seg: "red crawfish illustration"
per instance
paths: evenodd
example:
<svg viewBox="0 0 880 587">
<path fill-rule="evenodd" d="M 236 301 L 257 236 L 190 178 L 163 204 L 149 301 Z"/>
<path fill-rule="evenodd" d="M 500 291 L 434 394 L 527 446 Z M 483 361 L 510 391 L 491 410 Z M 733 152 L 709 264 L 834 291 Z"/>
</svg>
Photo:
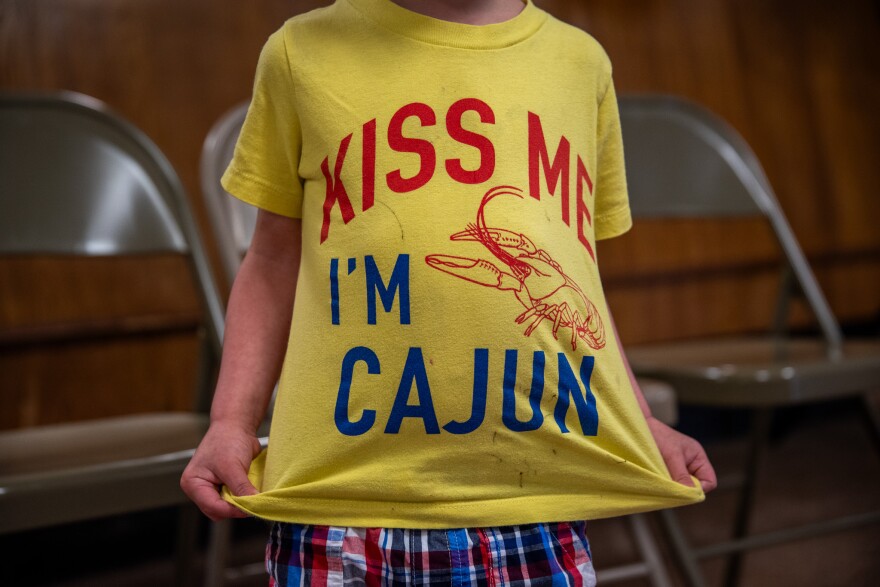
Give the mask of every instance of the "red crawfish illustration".
<svg viewBox="0 0 880 587">
<path fill-rule="evenodd" d="M 501 228 L 488 227 L 485 218 L 485 208 L 490 201 L 503 194 L 522 198 L 521 189 L 511 186 L 497 186 L 486 192 L 479 205 L 475 224 L 469 224 L 466 230 L 451 235 L 450 241 L 478 241 L 503 265 L 503 269 L 489 260 L 438 254 L 429 255 L 424 259 L 429 266 L 467 281 L 504 291 L 512 291 L 525 310 L 514 319 L 519 324 L 529 322 L 524 334 L 529 337 L 544 320 L 552 322 L 553 333 L 556 338 L 560 328 L 570 329 L 572 349 L 576 351 L 579 339 L 595 350 L 605 347 L 604 327 L 596 307 L 588 299 L 580 287 L 566 275 L 562 268 L 546 251 L 539 249 L 526 235 Z"/>
</svg>

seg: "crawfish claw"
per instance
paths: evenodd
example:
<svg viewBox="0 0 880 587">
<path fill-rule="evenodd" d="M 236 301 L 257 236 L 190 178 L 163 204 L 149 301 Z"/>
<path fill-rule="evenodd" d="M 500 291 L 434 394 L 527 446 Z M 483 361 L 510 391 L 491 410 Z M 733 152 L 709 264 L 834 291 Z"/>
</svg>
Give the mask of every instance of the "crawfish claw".
<svg viewBox="0 0 880 587">
<path fill-rule="evenodd" d="M 522 287 L 520 282 L 513 276 L 500 270 L 497 266 L 487 260 L 435 254 L 426 256 L 425 261 L 429 266 L 449 274 L 480 285 L 506 290 L 519 291 Z"/>
</svg>

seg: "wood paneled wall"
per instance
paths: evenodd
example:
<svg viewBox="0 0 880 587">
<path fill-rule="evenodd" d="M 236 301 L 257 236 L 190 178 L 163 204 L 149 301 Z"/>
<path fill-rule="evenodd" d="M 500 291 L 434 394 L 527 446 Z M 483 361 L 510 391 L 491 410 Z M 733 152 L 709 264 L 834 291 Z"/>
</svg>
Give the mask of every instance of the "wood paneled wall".
<svg viewBox="0 0 880 587">
<path fill-rule="evenodd" d="M 603 43 L 615 63 L 615 78 L 621 92 L 665 92 L 683 95 L 701 103 L 728 120 L 751 143 L 840 321 L 850 322 L 876 318 L 880 302 L 880 202 L 871 192 L 880 177 L 880 119 L 876 106 L 880 101 L 880 17 L 876 3 L 858 0 L 834 5 L 819 1 L 755 0 L 639 0 L 632 2 L 559 3 L 559 16 L 580 23 Z M 624 340 L 635 341 L 746 331 L 767 326 L 773 309 L 763 301 L 776 293 L 778 276 L 775 270 L 772 240 L 762 225 L 734 222 L 703 224 L 642 222 L 629 236 L 610 242 L 605 260 L 607 287 Z M 812 324 L 810 314 L 796 311 L 793 322 L 800 325 Z"/>
<path fill-rule="evenodd" d="M 618 92 L 665 92 L 687 96 L 725 117 L 753 145 L 838 317 L 845 322 L 876 320 L 880 307 L 880 200 L 875 193 L 880 181 L 880 43 L 880 17 L 875 1 L 857 0 L 834 4 L 812 0 L 537 0 L 549 12 L 594 34 L 612 56 Z M 287 17 L 326 3 L 316 1 L 236 0 L 0 0 L 0 90 L 75 90 L 100 98 L 147 133 L 169 157 L 190 193 L 205 234 L 211 234 L 199 199 L 198 164 L 201 144 L 213 121 L 249 95 L 255 62 L 264 39 Z M 777 281 L 771 237 L 762 225 L 742 220 L 712 223 L 641 221 L 629 235 L 600 245 L 607 292 L 626 343 L 756 330 L 768 324 Z M 0 344 L 0 429 L 143 410 L 186 408 L 195 376 L 195 342 L 191 336 L 177 334 L 120 340 L 92 340 L 87 343 Z M 189 316 L 198 311 L 195 293 L 175 259 L 146 259 L 164 279 L 144 279 L 143 259 L 126 263 L 84 262 L 71 267 L 57 259 L 0 259 L 0 333 L 25 333 L 45 324 L 89 322 L 110 317 L 152 315 Z M 137 279 L 136 295 L 122 294 L 124 280 Z M 103 294 L 87 294 L 84 283 L 101 282 Z M 810 325 L 810 316 L 800 309 L 795 322 Z"/>
</svg>

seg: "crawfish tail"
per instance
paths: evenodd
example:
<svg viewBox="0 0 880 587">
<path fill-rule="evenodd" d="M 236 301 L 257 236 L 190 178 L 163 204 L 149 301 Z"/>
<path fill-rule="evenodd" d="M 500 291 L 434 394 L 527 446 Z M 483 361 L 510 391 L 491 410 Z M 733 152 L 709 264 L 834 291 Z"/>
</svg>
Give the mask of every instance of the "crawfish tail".
<svg viewBox="0 0 880 587">
<path fill-rule="evenodd" d="M 593 303 L 588 301 L 587 314 L 583 322 L 585 333 L 588 337 L 590 346 L 596 349 L 602 349 L 605 345 L 606 339 L 604 325 L 597 309 Z"/>
</svg>

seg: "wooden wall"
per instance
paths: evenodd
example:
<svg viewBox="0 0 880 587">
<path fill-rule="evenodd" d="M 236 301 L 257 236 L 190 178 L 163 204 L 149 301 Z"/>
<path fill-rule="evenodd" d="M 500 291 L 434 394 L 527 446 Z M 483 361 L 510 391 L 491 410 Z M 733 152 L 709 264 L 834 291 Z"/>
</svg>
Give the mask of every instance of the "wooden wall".
<svg viewBox="0 0 880 587">
<path fill-rule="evenodd" d="M 839 318 L 845 322 L 876 321 L 880 307 L 880 216 L 880 160 L 880 14 L 872 0 L 855 0 L 834 4 L 812 0 L 538 0 L 539 6 L 597 36 L 613 59 L 618 92 L 673 92 L 700 102 L 730 121 L 756 150 Z M 229 108 L 248 97 L 256 58 L 265 39 L 287 17 L 325 2 L 268 0 L 0 0 L 0 90 L 76 90 L 99 98 L 146 132 L 169 157 L 190 193 L 205 234 L 211 234 L 199 199 L 198 162 L 202 141 L 212 123 Z M 49 324 L 80 325 L 127 316 L 169 316 L 185 323 L 199 310 L 194 291 L 176 259 L 152 258 L 145 261 L 164 278 L 148 279 L 141 264 L 89 261 L 70 266 L 57 259 L 0 259 L 0 429 L 137 411 L 186 408 L 195 374 L 195 340 L 187 333 L 76 342 L 18 342 Z M 708 223 L 640 221 L 630 235 L 600 245 L 606 286 L 623 339 L 628 343 L 755 330 L 767 324 L 777 279 L 770 237 L 759 223 L 739 221 Z M 122 294 L 124 280 L 137 279 L 136 295 Z M 89 294 L 83 284 L 98 280 L 103 294 Z M 810 325 L 809 315 L 799 311 L 797 324 Z"/>
</svg>

